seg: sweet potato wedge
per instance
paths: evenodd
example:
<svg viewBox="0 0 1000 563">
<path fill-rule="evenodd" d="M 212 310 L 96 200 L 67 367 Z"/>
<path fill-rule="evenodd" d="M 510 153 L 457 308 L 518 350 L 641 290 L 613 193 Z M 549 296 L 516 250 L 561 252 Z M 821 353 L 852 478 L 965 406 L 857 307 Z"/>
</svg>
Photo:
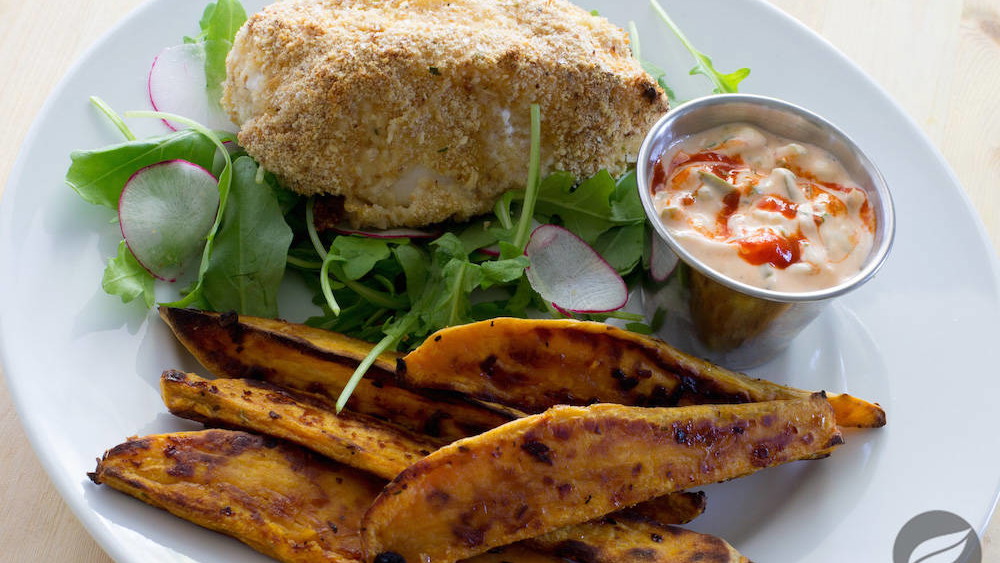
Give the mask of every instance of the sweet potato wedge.
<svg viewBox="0 0 1000 563">
<path fill-rule="evenodd" d="M 364 415 L 345 411 L 337 415 L 333 407 L 322 399 L 255 380 L 225 379 L 207 380 L 196 375 L 169 369 L 161 375 L 161 393 L 168 410 L 178 416 L 211 425 L 250 431 L 283 439 L 322 454 L 334 460 L 389 480 L 410 465 L 444 445 L 429 438 Z M 629 513 L 643 516 L 664 524 L 683 524 L 703 513 L 706 504 L 703 492 L 684 492 L 671 494 L 628 508 Z"/>
<path fill-rule="evenodd" d="M 331 332 L 302 325 L 277 320 L 165 307 L 160 307 L 160 316 L 170 327 L 178 339 L 210 373 L 218 377 L 260 379 L 286 387 L 321 395 L 335 401 L 358 364 L 371 348 L 371 344 Z M 510 413 L 453 397 L 430 397 L 426 394 L 393 387 L 396 354 L 383 354 L 355 390 L 347 408 L 353 411 L 390 421 L 420 433 L 448 441 L 476 434 L 513 419 Z"/>
<path fill-rule="evenodd" d="M 450 444 L 406 469 L 385 488 L 364 516 L 362 536 L 367 560 L 392 552 L 414 562 L 452 562 L 503 545 L 599 517 L 612 511 L 679 490 L 738 477 L 770 466 L 817 455 L 843 443 L 830 404 L 820 392 L 808 398 L 733 405 L 709 405 L 674 408 L 642 408 L 603 404 L 581 407 L 554 407 L 538 415 L 519 419 L 488 432 Z"/>
<path fill-rule="evenodd" d="M 654 562 L 659 563 L 718 562 L 749 563 L 748 559 L 735 550 L 729 543 L 717 537 L 640 518 L 630 518 L 627 514 L 614 517 L 614 526 L 604 525 L 600 520 L 562 528 L 522 542 L 537 549 L 542 549 L 572 561 L 582 561 L 590 563 L 603 563 Z"/>
<path fill-rule="evenodd" d="M 522 543 L 499 547 L 479 555 L 466 561 L 473 563 L 567 563 L 566 559 L 551 553 L 535 550 Z"/>
<path fill-rule="evenodd" d="M 386 481 L 323 458 L 297 446 L 282 441 L 237 431 L 216 429 L 133 438 L 107 451 L 89 477 L 96 483 L 109 486 L 194 523 L 234 537 L 262 553 L 286 562 L 362 563 L 359 530 L 364 510 L 373 502 Z M 608 521 L 599 521 L 581 528 L 571 527 L 539 542 L 507 546 L 470 559 L 468 563 L 558 563 L 566 560 L 558 554 L 585 545 L 595 554 L 611 553 L 615 548 L 609 542 L 639 546 L 649 541 L 647 530 Z M 666 535 L 658 541 L 668 545 L 679 541 Z M 658 561 L 654 559 L 633 559 L 637 561 Z"/>
<path fill-rule="evenodd" d="M 679 493 L 671 493 L 630 507 L 620 512 L 627 512 L 632 521 L 638 518 L 662 524 L 685 524 L 695 519 L 705 511 L 707 504 L 705 493 L 700 491 L 687 491 Z"/>
<path fill-rule="evenodd" d="M 451 390 L 489 401 L 498 402 L 529 413 L 537 413 L 557 404 L 583 405 L 601 402 L 641 406 L 672 406 L 696 404 L 729 404 L 809 397 L 811 392 L 752 378 L 725 369 L 683 353 L 661 341 L 601 323 L 570 320 L 497 319 L 442 329 L 398 362 L 398 377 L 408 387 Z M 878 427 L 885 425 L 885 413 L 879 406 L 845 394 L 829 394 L 828 398 L 835 409 L 838 424 L 843 426 Z"/>
<path fill-rule="evenodd" d="M 168 410 L 178 416 L 212 425 L 249 430 L 284 439 L 308 448 L 339 462 L 361 469 L 388 480 L 394 477 L 409 465 L 437 449 L 442 443 L 361 414 L 345 411 L 337 415 L 334 406 L 317 397 L 281 388 L 265 382 L 241 379 L 218 379 L 210 381 L 196 375 L 169 369 L 161 375 L 161 393 Z"/>
<path fill-rule="evenodd" d="M 204 527 L 235 537 L 256 550 L 282 561 L 356 563 L 362 560 L 358 530 L 363 513 L 384 484 L 384 480 L 322 458 L 302 448 L 252 434 L 222 429 L 133 438 L 107 451 L 90 477 L 96 483 L 107 485 Z"/>
</svg>

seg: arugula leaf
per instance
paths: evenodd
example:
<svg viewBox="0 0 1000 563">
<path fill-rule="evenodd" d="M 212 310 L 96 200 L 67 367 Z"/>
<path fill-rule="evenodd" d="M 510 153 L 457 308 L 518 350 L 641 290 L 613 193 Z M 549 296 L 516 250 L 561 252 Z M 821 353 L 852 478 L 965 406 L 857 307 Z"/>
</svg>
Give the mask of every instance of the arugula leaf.
<svg viewBox="0 0 1000 563">
<path fill-rule="evenodd" d="M 232 41 L 236 34 L 247 18 L 244 7 L 236 0 L 218 0 L 217 2 L 208 4 L 199 23 L 202 31 L 200 38 L 204 40 L 221 40 Z"/>
<path fill-rule="evenodd" d="M 334 239 L 330 250 L 336 252 L 336 259 L 343 262 L 342 270 L 346 278 L 350 280 L 357 280 L 369 273 L 379 261 L 389 258 L 391 254 L 388 242 L 382 239 L 360 237 L 356 236 L 339 236 Z"/>
<path fill-rule="evenodd" d="M 465 259 L 457 257 L 448 260 L 441 268 L 441 287 L 436 291 L 432 293 L 433 299 L 428 310 L 424 312 L 425 322 L 429 325 L 442 328 L 467 323 L 469 318 L 470 301 L 469 296 L 473 290 L 481 284 L 483 279 L 482 267 L 472 263 Z"/>
<path fill-rule="evenodd" d="M 643 224 L 639 223 L 607 231 L 601 234 L 592 246 L 608 263 L 614 269 L 623 275 L 632 271 L 641 261 L 643 254 L 645 235 L 645 228 Z"/>
<path fill-rule="evenodd" d="M 71 155 L 71 164 L 64 179 L 70 187 L 89 203 L 100 205 L 116 210 L 121 191 L 128 179 L 141 168 L 167 160 L 184 159 L 211 170 L 217 146 L 211 141 L 196 131 L 185 130 L 146 139 L 129 141 L 93 150 L 74 151 Z"/>
<path fill-rule="evenodd" d="M 226 58 L 232 47 L 232 43 L 226 40 L 219 39 L 215 40 L 207 40 L 202 43 L 205 53 L 205 65 L 206 87 L 209 98 L 215 104 L 221 106 L 221 100 L 223 93 L 223 84 L 227 77 L 226 64 Z"/>
<path fill-rule="evenodd" d="M 195 39 L 185 37 L 184 41 L 188 43 L 202 43 L 205 53 L 205 74 L 209 98 L 217 103 L 222 98 L 222 84 L 226 78 L 225 59 L 231 49 L 236 34 L 247 18 L 246 11 L 238 0 L 218 0 L 217 2 L 208 4 L 199 23 L 202 32 Z"/>
<path fill-rule="evenodd" d="M 124 304 L 141 297 L 147 308 L 152 307 L 155 302 L 154 287 L 154 277 L 137 261 L 124 240 L 119 243 L 116 257 L 109 260 L 102 279 L 102 287 L 107 294 L 120 296 Z"/>
<path fill-rule="evenodd" d="M 546 178 L 541 184 L 538 201 L 536 208 L 540 214 L 551 217 L 556 216 L 560 218 L 564 226 L 589 244 L 593 244 L 602 233 L 615 226 L 644 221 L 644 213 L 637 214 L 635 203 L 626 192 L 627 184 L 620 189 L 610 174 L 604 169 L 574 188 L 574 179 L 566 173 L 555 173 Z M 641 202 L 638 208 L 641 213 Z"/>
<path fill-rule="evenodd" d="M 629 224 L 644 223 L 646 219 L 645 211 L 639 193 L 635 169 L 632 169 L 619 178 L 615 185 L 615 189 L 611 196 L 611 204 L 610 217 L 616 224 Z"/>
<path fill-rule="evenodd" d="M 430 243 L 433 250 L 435 259 L 443 259 L 447 260 L 455 258 L 466 259 L 468 254 L 462 241 L 458 236 L 453 233 L 447 232 L 442 235 Z"/>
<path fill-rule="evenodd" d="M 283 277 L 288 250 L 293 234 L 285 221 L 273 189 L 269 184 L 256 182 L 258 166 L 250 157 L 240 157 L 233 164 L 233 172 L 227 206 L 223 215 L 221 225 L 215 236 L 214 247 L 208 268 L 204 273 L 202 290 L 204 297 L 214 310 L 236 310 L 241 314 L 269 317 L 278 317 L 277 291 Z"/>
<path fill-rule="evenodd" d="M 496 243 L 500 240 L 500 235 L 496 228 L 491 228 L 486 221 L 476 221 L 468 226 L 458 235 L 464 246 L 466 253 L 470 253 L 490 246 Z"/>
<path fill-rule="evenodd" d="M 512 258 L 486 261 L 480 265 L 482 272 L 482 280 L 480 284 L 481 289 L 486 289 L 495 285 L 504 285 L 519 280 L 524 274 L 524 270 L 528 267 L 530 263 L 527 257 L 522 255 Z"/>
<path fill-rule="evenodd" d="M 428 277 L 429 265 L 429 260 L 426 253 L 412 244 L 404 244 L 393 248 L 393 254 L 403 270 L 407 293 L 410 297 L 411 303 L 416 303 L 422 294 Z"/>
<path fill-rule="evenodd" d="M 705 75 L 714 85 L 713 93 L 736 93 L 740 82 L 750 74 L 749 68 L 742 68 L 728 74 L 723 74 L 716 70 L 710 57 L 696 49 L 656 0 L 650 0 L 652 7 L 695 59 L 697 65 L 690 71 L 691 75 L 700 74 Z"/>
</svg>

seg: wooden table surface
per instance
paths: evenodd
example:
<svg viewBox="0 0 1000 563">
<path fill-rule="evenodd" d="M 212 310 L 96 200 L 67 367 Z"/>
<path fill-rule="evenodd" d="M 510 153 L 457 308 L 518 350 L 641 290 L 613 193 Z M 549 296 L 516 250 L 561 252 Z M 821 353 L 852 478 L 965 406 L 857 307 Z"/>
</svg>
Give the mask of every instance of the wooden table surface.
<svg viewBox="0 0 1000 563">
<path fill-rule="evenodd" d="M 983 221 L 995 248 L 1000 250 L 1000 94 L 1000 0 L 770 0 L 832 42 L 880 83 L 924 130 L 952 166 Z M 0 0 L 0 77 L 4 78 L 0 94 L 4 131 L 0 139 L 0 190 L 5 183 L 26 133 L 49 92 L 82 52 L 141 2 L 137 0 Z M 0 561 L 104 562 L 110 559 L 86 533 L 53 488 L 32 451 L 14 409 L 4 381 L 0 377 Z M 1000 561 L 1000 518 L 994 518 L 984 539 L 984 561 Z"/>
</svg>

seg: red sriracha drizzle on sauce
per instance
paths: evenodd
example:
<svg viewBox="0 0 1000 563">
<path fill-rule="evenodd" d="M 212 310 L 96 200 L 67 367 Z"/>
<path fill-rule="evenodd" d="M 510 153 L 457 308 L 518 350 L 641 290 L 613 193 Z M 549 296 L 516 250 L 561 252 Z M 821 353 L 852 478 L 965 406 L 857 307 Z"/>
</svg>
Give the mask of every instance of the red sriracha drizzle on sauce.
<svg viewBox="0 0 1000 563">
<path fill-rule="evenodd" d="M 741 258 L 754 265 L 770 264 L 776 268 L 783 269 L 801 260 L 801 250 L 799 242 L 804 238 L 798 233 L 791 237 L 785 237 L 769 231 L 763 231 L 746 237 L 738 241 L 738 251 Z"/>
<path fill-rule="evenodd" d="M 805 239 L 799 232 L 789 238 L 767 230 L 740 239 L 737 243 L 739 256 L 752 265 L 769 264 L 776 268 L 783 269 L 802 260 L 800 242 Z M 738 155 L 730 156 L 709 150 L 691 154 L 680 151 L 676 153 L 668 166 L 664 166 L 662 161 L 658 161 L 654 167 L 652 182 L 652 192 L 668 189 L 667 179 L 678 166 L 707 163 L 702 169 L 724 180 L 730 180 L 734 172 L 750 169 Z M 724 239 L 730 236 L 728 225 L 730 218 L 737 210 L 744 194 L 740 191 L 734 191 L 723 197 L 723 205 L 715 220 L 716 229 L 714 237 Z M 775 195 L 767 195 L 756 205 L 763 210 L 780 213 L 788 219 L 794 219 L 799 207 L 788 199 Z M 689 206 L 694 201 L 687 195 L 682 202 Z"/>
<path fill-rule="evenodd" d="M 798 210 L 798 206 L 787 199 L 776 195 L 766 195 L 757 206 L 761 209 L 767 211 L 781 214 L 788 219 L 794 219 Z"/>
<path fill-rule="evenodd" d="M 748 168 L 738 156 L 730 156 L 710 151 L 704 151 L 693 154 L 678 151 L 667 166 L 662 161 L 662 154 L 654 165 L 651 186 L 652 193 L 667 189 L 667 177 L 679 166 L 690 164 L 708 163 L 707 171 L 725 180 L 729 180 L 734 171 Z"/>
<path fill-rule="evenodd" d="M 872 247 L 876 221 L 863 187 L 856 185 L 834 155 L 819 147 L 777 136 L 746 123 L 724 124 L 679 140 L 673 147 L 663 152 L 651 173 L 653 204 L 661 221 L 685 250 L 722 274 L 757 287 L 785 291 L 807 291 L 830 286 L 857 272 Z"/>
<path fill-rule="evenodd" d="M 769 264 L 776 268 L 783 269 L 801 260 L 801 252 L 800 243 L 804 238 L 800 231 L 790 237 L 781 236 L 771 231 L 764 231 L 741 239 L 738 243 L 739 256 L 749 263 L 755 265 Z M 780 196 L 772 195 L 767 195 L 757 205 L 760 209 L 771 212 L 779 213 L 788 219 L 794 219 L 798 211 L 798 205 Z"/>
<path fill-rule="evenodd" d="M 670 164 L 670 170 L 671 174 L 676 167 L 689 164 L 707 164 L 707 171 L 727 181 L 735 170 L 748 168 L 743 161 L 738 155 L 731 156 L 712 151 L 702 151 L 697 153 L 691 154 L 679 151 L 672 160 Z"/>
</svg>

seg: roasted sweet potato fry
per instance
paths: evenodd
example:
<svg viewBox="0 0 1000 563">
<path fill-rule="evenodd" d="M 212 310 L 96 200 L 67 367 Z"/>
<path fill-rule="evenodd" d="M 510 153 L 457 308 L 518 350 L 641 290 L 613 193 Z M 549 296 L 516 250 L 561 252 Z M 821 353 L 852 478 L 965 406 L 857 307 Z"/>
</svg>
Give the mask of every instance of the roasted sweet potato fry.
<svg viewBox="0 0 1000 563">
<path fill-rule="evenodd" d="M 168 369 L 161 377 L 161 392 L 167 408 L 175 415 L 212 425 L 238 428 L 278 437 L 303 446 L 338 461 L 386 479 L 393 478 L 406 467 L 437 449 L 442 443 L 364 415 L 346 411 L 337 416 L 334 406 L 317 397 L 281 388 L 268 383 L 254 380 L 220 379 L 209 381 L 196 375 Z"/>
<path fill-rule="evenodd" d="M 202 526 L 232 536 L 267 555 L 286 562 L 363 562 L 359 532 L 362 516 L 386 481 L 325 459 L 283 441 L 237 431 L 217 429 L 134 438 L 107 451 L 90 477 L 95 483 L 107 485 Z M 639 547 L 650 539 L 647 530 L 612 521 L 601 521 L 579 528 L 571 527 L 539 542 L 507 546 L 468 560 L 472 563 L 558 563 L 566 560 L 558 554 L 579 546 L 590 546 L 594 554 L 615 553 L 611 541 Z M 665 545 L 677 542 L 672 535 L 660 539 Z M 627 515 L 620 515 L 623 522 L 631 521 Z M 637 561 L 660 561 L 656 559 L 633 559 Z M 587 561 L 611 561 L 598 558 Z"/>
<path fill-rule="evenodd" d="M 817 455 L 843 443 L 830 404 L 820 392 L 808 398 L 733 405 L 709 405 L 674 408 L 641 408 L 604 404 L 581 407 L 554 407 L 539 415 L 519 419 L 488 432 L 450 444 L 409 467 L 385 488 L 365 515 L 362 533 L 367 560 L 392 552 L 411 562 L 453 562 L 510 543 L 596 518 L 620 508 L 679 490 L 738 477 L 770 466 Z"/>
<path fill-rule="evenodd" d="M 160 307 L 160 316 L 171 328 L 178 339 L 207 370 L 217 377 L 261 379 L 286 387 L 319 394 L 335 401 L 358 364 L 371 348 L 371 344 L 324 330 L 277 320 L 165 307 Z M 421 433 L 448 441 L 476 434 L 513 419 L 511 413 L 456 398 L 434 396 L 393 387 L 396 354 L 383 354 L 354 391 L 348 409 L 387 420 Z"/>
<path fill-rule="evenodd" d="M 554 554 L 535 550 L 522 543 L 519 543 L 494 549 L 467 560 L 470 563 L 567 563 L 567 560 Z"/>
<path fill-rule="evenodd" d="M 161 392 L 166 406 L 174 415 L 212 425 L 251 431 L 283 439 L 307 448 L 340 462 L 389 480 L 443 444 L 373 418 L 345 411 L 337 415 L 333 407 L 322 399 L 255 380 L 227 379 L 207 380 L 196 375 L 168 369 L 161 377 Z M 683 524 L 700 515 L 705 509 L 705 495 L 699 491 L 670 494 L 626 509 L 632 514 L 639 514 L 664 524 Z"/>
<path fill-rule="evenodd" d="M 686 524 L 702 514 L 705 510 L 707 503 L 705 493 L 700 491 L 694 492 L 686 491 L 682 493 L 671 493 L 655 499 L 635 505 L 622 512 L 629 512 L 629 517 L 633 520 L 637 517 L 650 521 L 662 524 Z"/>
<path fill-rule="evenodd" d="M 485 400 L 501 403 L 526 412 L 537 413 L 557 404 L 580 405 L 602 402 L 641 406 L 671 406 L 697 404 L 728 404 L 808 397 L 812 392 L 780 385 L 733 372 L 683 353 L 661 341 L 600 323 L 570 320 L 533 320 L 499 318 L 445 329 L 433 335 L 399 362 L 398 376 L 409 387 L 456 391 Z M 845 394 L 829 394 L 829 398 L 841 426 L 878 427 L 885 425 L 885 413 L 879 406 Z"/>
<path fill-rule="evenodd" d="M 132 439 L 107 451 L 90 477 L 96 483 L 105 484 L 204 527 L 233 536 L 256 550 L 282 561 L 356 563 L 362 560 L 358 530 L 362 515 L 384 484 L 383 480 L 354 469 L 323 459 L 304 449 L 252 434 L 223 430 L 158 435 Z"/>
<path fill-rule="evenodd" d="M 600 520 L 562 528 L 522 542 L 537 549 L 543 549 L 572 561 L 585 561 L 589 563 L 605 563 L 654 562 L 658 563 L 719 562 L 750 562 L 725 541 L 713 536 L 640 518 L 630 518 L 627 514 L 614 517 L 614 526 L 605 525 Z"/>
</svg>

